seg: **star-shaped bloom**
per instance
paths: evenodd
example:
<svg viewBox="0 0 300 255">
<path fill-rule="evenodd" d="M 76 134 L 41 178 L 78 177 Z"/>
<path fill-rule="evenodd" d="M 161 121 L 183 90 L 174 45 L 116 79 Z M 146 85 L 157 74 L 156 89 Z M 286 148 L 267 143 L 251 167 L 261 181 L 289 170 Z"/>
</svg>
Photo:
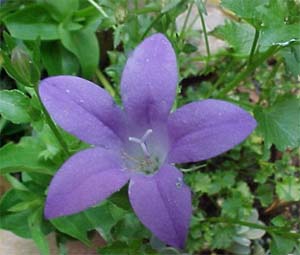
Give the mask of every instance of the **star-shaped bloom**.
<svg viewBox="0 0 300 255">
<path fill-rule="evenodd" d="M 173 48 L 165 36 L 161 34 L 154 34 L 142 42 L 134 51 L 128 59 L 121 80 L 121 90 L 123 109 L 117 106 L 107 92 L 92 82 L 73 76 L 59 76 L 47 78 L 40 83 L 39 92 L 43 103 L 53 119 L 65 130 L 87 143 L 92 144 L 91 148 L 78 152 L 66 161 L 55 175 L 49 187 L 45 208 L 45 218 L 53 218 L 79 212 L 99 203 L 117 191 L 129 181 L 129 199 L 134 211 L 144 225 L 162 241 L 172 246 L 182 248 L 185 242 L 192 210 L 190 189 L 184 184 L 182 173 L 173 165 L 177 163 L 195 162 L 208 159 L 229 150 L 247 137 L 255 129 L 256 123 L 252 116 L 239 107 L 224 101 L 209 99 L 188 104 L 170 113 L 175 96 L 178 77 L 176 58 Z"/>
</svg>

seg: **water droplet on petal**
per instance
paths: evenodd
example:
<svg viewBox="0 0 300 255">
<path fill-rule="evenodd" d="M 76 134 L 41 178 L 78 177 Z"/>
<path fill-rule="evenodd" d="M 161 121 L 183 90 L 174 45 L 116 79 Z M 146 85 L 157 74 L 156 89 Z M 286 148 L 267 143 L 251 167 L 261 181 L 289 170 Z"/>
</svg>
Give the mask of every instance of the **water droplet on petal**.
<svg viewBox="0 0 300 255">
<path fill-rule="evenodd" d="M 80 103 L 84 103 L 84 100 L 82 99 L 79 100 Z"/>
<path fill-rule="evenodd" d="M 146 58 L 146 61 L 147 63 L 151 61 L 150 60 L 149 58 Z"/>
<path fill-rule="evenodd" d="M 181 177 L 178 177 L 176 182 L 176 186 L 177 188 L 181 188 L 183 184 L 183 181 Z"/>
<path fill-rule="evenodd" d="M 68 89 L 65 90 L 66 93 L 70 93 L 70 90 Z"/>
</svg>

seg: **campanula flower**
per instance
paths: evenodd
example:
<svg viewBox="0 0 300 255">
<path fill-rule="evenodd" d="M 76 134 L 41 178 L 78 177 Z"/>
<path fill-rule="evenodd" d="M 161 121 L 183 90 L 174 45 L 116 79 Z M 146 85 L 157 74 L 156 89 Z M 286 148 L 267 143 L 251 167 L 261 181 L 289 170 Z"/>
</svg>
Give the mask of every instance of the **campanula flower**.
<svg viewBox="0 0 300 255">
<path fill-rule="evenodd" d="M 77 213 L 101 202 L 129 182 L 128 195 L 134 211 L 144 225 L 163 242 L 176 247 L 183 247 L 187 234 L 192 210 L 190 189 L 184 184 L 182 174 L 173 164 L 205 160 L 227 151 L 242 141 L 252 132 L 256 125 L 254 118 L 242 109 L 228 102 L 209 99 L 188 104 L 170 113 L 175 96 L 178 77 L 176 58 L 173 48 L 165 36 L 161 34 L 154 34 L 142 42 L 134 51 L 128 59 L 121 78 L 121 91 L 123 108 L 118 107 L 107 92 L 92 82 L 73 76 L 59 76 L 47 78 L 40 83 L 39 92 L 43 103 L 53 119 L 64 129 L 92 146 L 75 154 L 64 163 L 55 175 L 49 187 L 45 208 L 46 219 Z"/>
</svg>

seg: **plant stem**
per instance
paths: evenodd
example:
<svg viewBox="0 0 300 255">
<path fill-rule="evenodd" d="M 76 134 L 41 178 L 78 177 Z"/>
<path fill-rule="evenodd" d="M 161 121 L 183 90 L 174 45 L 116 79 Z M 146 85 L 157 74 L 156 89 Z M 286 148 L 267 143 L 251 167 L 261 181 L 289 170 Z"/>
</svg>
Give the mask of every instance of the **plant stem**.
<svg viewBox="0 0 300 255">
<path fill-rule="evenodd" d="M 232 82 L 228 83 L 226 87 L 218 93 L 218 98 L 221 98 L 225 96 L 226 94 L 237 86 L 238 86 L 241 81 L 246 79 L 246 77 L 250 74 L 261 64 L 269 57 L 278 51 L 279 47 L 275 47 L 277 46 L 270 48 L 257 59 L 257 61 L 253 62 L 251 65 L 247 66 L 247 68 L 233 79 Z"/>
<path fill-rule="evenodd" d="M 296 239 L 300 238 L 300 234 L 296 233 L 288 232 L 286 229 L 278 227 L 272 227 L 245 221 L 238 220 L 230 218 L 218 217 L 212 217 L 210 218 L 204 219 L 210 222 L 225 223 L 233 225 L 240 225 L 245 226 L 256 229 L 261 229 L 271 234 L 282 234 L 286 237 L 291 238 L 296 238 Z"/>
<path fill-rule="evenodd" d="M 34 86 L 34 89 L 37 97 L 41 105 L 42 112 L 43 112 L 47 123 L 54 134 L 57 140 L 61 146 L 64 152 L 68 157 L 71 155 L 68 149 L 68 147 L 62 136 L 54 123 L 51 118 L 49 114 L 46 109 L 42 103 L 41 99 L 38 92 L 37 86 Z"/>
<path fill-rule="evenodd" d="M 94 0 L 88 0 L 88 2 L 94 6 L 105 18 L 108 18 L 108 16 L 101 6 L 97 4 Z"/>
<path fill-rule="evenodd" d="M 193 5 L 192 3 L 191 3 L 188 9 L 187 14 L 184 20 L 183 26 L 180 33 L 180 39 L 182 40 L 185 34 L 185 32 L 187 25 L 188 20 L 190 16 Z"/>
<path fill-rule="evenodd" d="M 252 62 L 254 53 L 256 49 L 257 43 L 259 38 L 260 32 L 257 28 L 255 31 L 255 33 L 251 49 L 249 57 L 249 66 Z"/>
<path fill-rule="evenodd" d="M 211 54 L 210 53 L 210 49 L 209 44 L 207 31 L 205 22 L 203 14 L 201 10 L 200 9 L 199 7 L 198 10 L 200 18 L 203 31 L 205 42 L 206 49 L 207 53 L 208 59 L 209 60 Z"/>
<path fill-rule="evenodd" d="M 103 17 L 108 18 L 109 18 L 109 17 L 100 5 L 98 4 L 93 0 L 88 0 L 88 2 L 96 8 L 103 16 Z M 112 26 L 114 30 L 117 28 L 116 25 L 114 25 Z"/>
<path fill-rule="evenodd" d="M 141 39 L 144 39 L 145 37 L 154 25 L 164 14 L 165 13 L 160 13 L 150 24 L 146 29 L 144 33 L 142 35 Z"/>
<path fill-rule="evenodd" d="M 99 80 L 103 85 L 105 89 L 109 92 L 112 97 L 115 98 L 116 94 L 115 90 L 114 89 L 106 78 L 102 71 L 99 69 L 96 70 L 96 75 Z"/>
</svg>

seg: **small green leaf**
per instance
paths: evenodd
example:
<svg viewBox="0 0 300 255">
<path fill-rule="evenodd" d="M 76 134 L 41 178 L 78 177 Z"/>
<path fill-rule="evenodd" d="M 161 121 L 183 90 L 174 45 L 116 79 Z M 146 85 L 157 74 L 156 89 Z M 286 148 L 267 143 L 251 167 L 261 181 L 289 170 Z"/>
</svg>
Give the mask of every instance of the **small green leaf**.
<svg viewBox="0 0 300 255">
<path fill-rule="evenodd" d="M 75 55 L 78 59 L 80 63 L 82 70 L 82 75 L 85 77 L 90 78 L 95 72 L 98 65 L 99 59 L 99 47 L 97 39 L 95 34 L 93 30 L 89 29 L 83 29 L 75 31 L 69 31 L 62 27 L 60 27 L 60 36 L 63 46 Z"/>
<path fill-rule="evenodd" d="M 230 247 L 233 241 L 233 238 L 235 234 L 235 228 L 231 226 L 222 225 L 218 224 L 219 225 L 216 225 L 214 230 L 213 232 L 214 234 L 212 242 L 212 247 L 217 249 L 221 249 L 228 248 Z"/>
<path fill-rule="evenodd" d="M 292 250 L 295 244 L 295 241 L 291 239 L 281 236 L 273 234 L 272 237 L 272 241 L 270 246 L 271 254 L 274 255 L 285 255 L 289 254 Z"/>
<path fill-rule="evenodd" d="M 0 149 L 0 159 L 1 157 L 0 166 L 0 174 L 24 171 L 34 172 L 38 172 L 52 175 L 57 166 L 56 166 L 49 162 L 41 160 L 38 157 L 39 153 L 45 149 L 43 147 L 38 140 L 32 137 L 23 137 L 18 144 L 9 143 L 4 146 Z"/>
<path fill-rule="evenodd" d="M 226 20 L 225 25 L 218 26 L 212 33 L 216 37 L 226 41 L 234 50 L 236 55 L 241 56 L 248 56 L 250 52 L 255 33 L 255 29 L 253 27 L 246 23 L 240 23 L 232 21 L 227 21 Z"/>
<path fill-rule="evenodd" d="M 41 53 L 42 61 L 47 71 L 50 76 L 63 74 L 74 75 L 78 73 L 79 68 L 79 64 L 77 58 L 70 52 L 63 47 L 60 42 L 56 41 L 50 41 L 48 42 L 43 42 L 41 46 Z"/>
<path fill-rule="evenodd" d="M 281 53 L 285 61 L 285 64 L 288 71 L 290 73 L 295 77 L 298 77 L 296 76 L 300 75 L 300 45 L 293 45 L 295 46 L 287 47 L 281 50 Z"/>
<path fill-rule="evenodd" d="M 281 182 L 276 183 L 276 193 L 278 194 L 279 198 L 285 201 L 300 201 L 300 181 L 296 178 L 291 176 L 287 176 L 289 177 L 285 177 Z"/>
<path fill-rule="evenodd" d="M 79 6 L 79 1 L 77 0 L 62 0 L 64 1 L 58 0 L 42 0 L 42 3 L 45 3 L 45 6 L 49 11 L 53 17 L 54 18 L 58 21 L 62 21 L 67 17 L 77 10 Z"/>
<path fill-rule="evenodd" d="M 260 131 L 263 136 L 265 140 L 265 145 L 268 149 L 274 143 L 278 149 L 282 151 L 289 147 L 294 148 L 300 145 L 300 100 L 295 96 L 285 96 L 276 100 L 276 101 L 273 105 L 266 109 L 258 108 L 255 111 L 255 116 L 259 124 L 258 127 L 258 131 Z"/>
<path fill-rule="evenodd" d="M 268 0 L 222 0 L 221 2 L 221 6 L 232 11 L 233 12 L 237 15 L 256 27 L 260 26 L 261 15 L 259 11 L 260 6 L 264 5 L 264 4 L 268 3 Z"/>
<path fill-rule="evenodd" d="M 9 15 L 10 16 L 5 17 L 4 22 L 11 35 L 19 39 L 28 40 L 34 40 L 40 38 L 43 40 L 52 40 L 59 39 L 58 25 L 50 16 L 47 11 L 42 6 L 38 5 L 31 5 L 29 6 L 18 10 Z"/>
<path fill-rule="evenodd" d="M 125 215 L 126 211 L 123 210 L 114 205 L 110 202 L 105 202 L 100 205 L 89 209 L 80 213 L 73 215 L 56 218 L 51 220 L 51 223 L 60 231 L 71 236 L 80 240 L 89 246 L 90 242 L 87 236 L 87 231 L 94 229 L 102 229 L 100 231 L 104 238 L 110 239 L 110 231 L 113 226 Z"/>
<path fill-rule="evenodd" d="M 4 118 L 9 120 L 15 124 L 26 123 L 30 121 L 30 118 L 28 113 L 28 109 L 30 102 L 30 100 L 25 94 L 18 90 L 3 90 L 1 91 L 0 92 L 0 112 Z"/>
<path fill-rule="evenodd" d="M 11 231 L 15 234 L 21 237 L 26 238 L 31 238 L 31 235 L 27 221 L 28 217 L 31 213 L 28 211 L 23 211 L 17 213 L 1 215 L 0 226 L 1 229 L 3 229 Z"/>
</svg>

